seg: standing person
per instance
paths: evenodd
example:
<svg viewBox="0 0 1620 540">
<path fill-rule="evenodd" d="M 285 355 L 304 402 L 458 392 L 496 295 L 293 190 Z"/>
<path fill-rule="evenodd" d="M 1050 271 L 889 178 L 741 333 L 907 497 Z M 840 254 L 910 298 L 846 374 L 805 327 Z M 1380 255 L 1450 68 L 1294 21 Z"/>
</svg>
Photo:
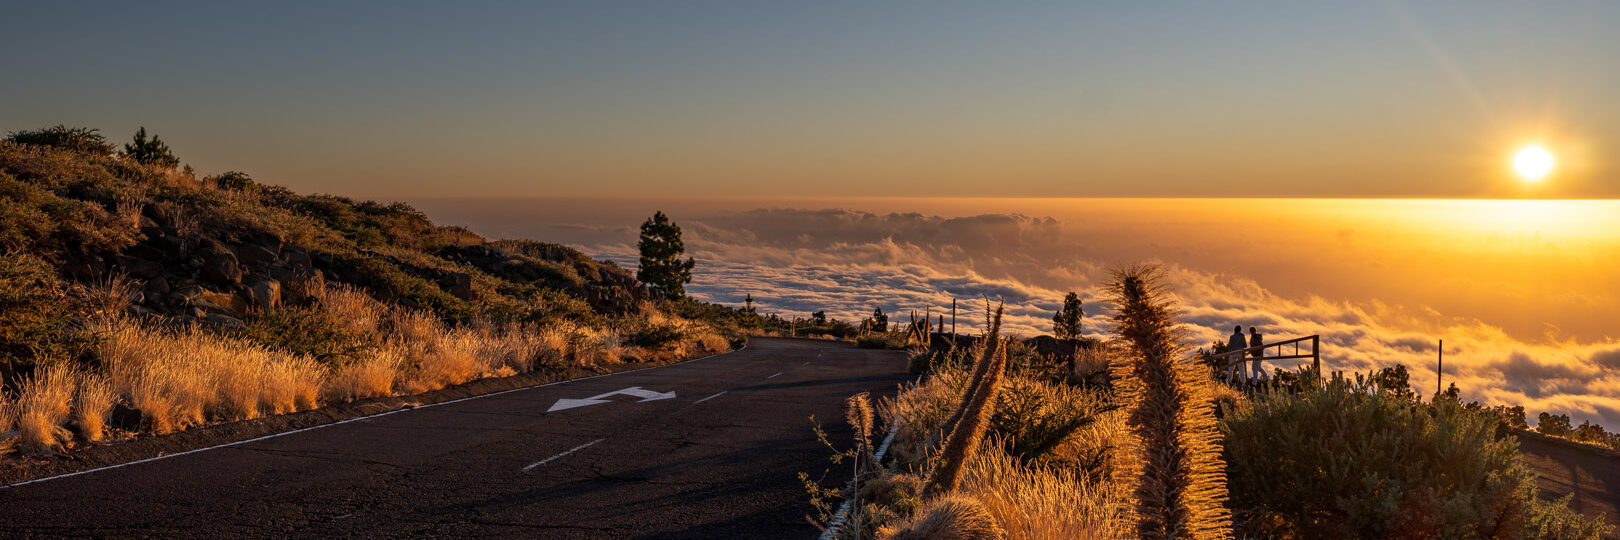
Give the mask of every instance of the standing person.
<svg viewBox="0 0 1620 540">
<path fill-rule="evenodd" d="M 1253 350 L 1250 354 L 1254 359 L 1252 363 L 1253 372 L 1255 379 L 1259 379 L 1262 373 L 1261 359 L 1263 355 L 1263 350 Z M 1262 335 L 1258 333 L 1256 328 L 1251 326 L 1249 330 L 1250 334 L 1248 348 L 1262 347 L 1264 343 Z"/>
<path fill-rule="evenodd" d="M 1242 355 L 1228 356 L 1227 375 L 1229 381 L 1236 380 L 1232 377 L 1236 375 L 1241 378 L 1246 378 L 1244 368 Z M 1242 326 L 1239 325 L 1234 328 L 1234 332 L 1229 338 L 1227 346 L 1229 351 L 1236 351 L 1241 350 L 1247 347 L 1245 338 L 1242 333 Z"/>
</svg>

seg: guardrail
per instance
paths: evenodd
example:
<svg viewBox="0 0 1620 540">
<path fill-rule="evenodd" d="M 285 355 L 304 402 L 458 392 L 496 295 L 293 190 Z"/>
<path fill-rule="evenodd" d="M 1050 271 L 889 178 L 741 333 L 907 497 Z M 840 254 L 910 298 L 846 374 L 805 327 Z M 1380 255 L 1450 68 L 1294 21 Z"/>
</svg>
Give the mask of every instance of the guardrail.
<svg viewBox="0 0 1620 540">
<path fill-rule="evenodd" d="M 1230 374 L 1240 362 L 1261 361 L 1272 361 L 1310 358 L 1314 367 L 1320 374 L 1320 335 L 1312 335 L 1258 346 L 1224 352 L 1210 357 L 1218 370 L 1225 370 Z M 1309 352 L 1301 352 L 1301 343 L 1309 343 Z M 1267 355 L 1267 349 L 1276 349 L 1275 354 Z M 1261 356 L 1253 357 L 1254 352 L 1259 352 Z M 1285 348 L 1292 344 L 1292 352 Z"/>
</svg>

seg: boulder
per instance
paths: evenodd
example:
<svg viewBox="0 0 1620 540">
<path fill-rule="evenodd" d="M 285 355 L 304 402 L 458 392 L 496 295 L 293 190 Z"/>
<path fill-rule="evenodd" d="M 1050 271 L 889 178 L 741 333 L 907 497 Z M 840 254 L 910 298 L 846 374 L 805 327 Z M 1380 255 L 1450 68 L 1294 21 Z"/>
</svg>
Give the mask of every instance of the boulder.
<svg viewBox="0 0 1620 540">
<path fill-rule="evenodd" d="M 143 288 L 149 298 L 162 296 L 171 293 L 171 288 L 169 282 L 164 276 L 159 275 L 147 280 Z"/>
<path fill-rule="evenodd" d="M 241 283 L 242 273 L 237 257 L 231 250 L 216 242 L 205 239 L 200 248 L 203 263 L 201 267 L 202 274 L 209 279 L 220 284 L 229 285 L 235 285 Z"/>
<path fill-rule="evenodd" d="M 274 266 L 269 269 L 270 278 L 276 280 L 280 285 L 280 292 L 283 304 L 303 304 L 322 290 L 325 284 L 322 274 L 319 270 L 314 270 L 306 266 Z"/>
<path fill-rule="evenodd" d="M 191 305 L 202 309 L 210 313 L 222 313 L 230 315 L 238 315 L 248 312 L 249 304 L 245 299 L 238 295 L 205 290 L 191 298 Z"/>
<path fill-rule="evenodd" d="M 245 279 L 243 292 L 250 306 L 262 311 L 269 311 L 279 307 L 283 301 L 281 284 L 277 280 L 261 276 L 255 275 Z"/>
<path fill-rule="evenodd" d="M 294 266 L 302 266 L 304 267 L 311 266 L 312 262 L 307 252 L 301 247 L 294 245 L 283 245 L 281 252 L 281 258 L 286 264 Z"/>
<path fill-rule="evenodd" d="M 157 277 L 165 270 L 161 263 L 145 259 L 121 255 L 115 258 L 117 268 L 121 271 L 132 277 L 145 280 L 149 280 Z"/>
<path fill-rule="evenodd" d="M 243 321 L 235 317 L 218 313 L 209 313 L 201 319 L 209 323 L 234 328 L 238 328 L 246 325 Z"/>
<path fill-rule="evenodd" d="M 473 300 L 476 295 L 472 287 L 472 278 L 470 274 L 459 272 L 444 272 L 436 278 L 437 284 L 447 293 L 463 300 Z"/>
<path fill-rule="evenodd" d="M 235 255 L 239 262 L 243 264 L 255 266 L 267 265 L 278 260 L 278 253 L 265 245 L 254 244 L 240 245 L 235 251 Z"/>
</svg>

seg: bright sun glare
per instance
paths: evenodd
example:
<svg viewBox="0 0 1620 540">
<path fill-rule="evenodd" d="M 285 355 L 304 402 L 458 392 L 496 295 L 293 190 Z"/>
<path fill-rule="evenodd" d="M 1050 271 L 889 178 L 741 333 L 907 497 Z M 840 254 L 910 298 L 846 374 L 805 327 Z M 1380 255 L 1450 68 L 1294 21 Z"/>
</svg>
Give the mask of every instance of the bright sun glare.
<svg viewBox="0 0 1620 540">
<path fill-rule="evenodd" d="M 1532 145 L 1521 148 L 1515 155 L 1513 161 L 1514 168 L 1520 177 L 1527 181 L 1540 180 L 1549 174 L 1555 166 L 1555 158 L 1552 153 L 1538 145 Z"/>
</svg>

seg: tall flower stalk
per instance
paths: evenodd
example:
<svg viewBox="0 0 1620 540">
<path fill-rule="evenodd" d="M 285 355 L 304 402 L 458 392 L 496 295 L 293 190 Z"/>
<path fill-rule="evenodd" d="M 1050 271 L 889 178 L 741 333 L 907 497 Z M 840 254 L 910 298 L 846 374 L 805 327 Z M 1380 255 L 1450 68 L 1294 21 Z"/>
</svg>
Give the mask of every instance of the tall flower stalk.
<svg viewBox="0 0 1620 540">
<path fill-rule="evenodd" d="M 1185 330 L 1176 319 L 1176 306 L 1162 284 L 1163 272 L 1156 264 L 1117 269 L 1106 293 L 1114 308 L 1112 318 L 1117 358 L 1110 367 L 1128 409 L 1128 425 L 1135 444 L 1135 459 L 1122 472 L 1134 487 L 1136 536 L 1146 539 L 1195 538 L 1230 538 L 1231 516 L 1225 505 L 1227 492 L 1214 412 L 1212 380 L 1197 364 L 1179 361 L 1186 355 Z"/>
</svg>

